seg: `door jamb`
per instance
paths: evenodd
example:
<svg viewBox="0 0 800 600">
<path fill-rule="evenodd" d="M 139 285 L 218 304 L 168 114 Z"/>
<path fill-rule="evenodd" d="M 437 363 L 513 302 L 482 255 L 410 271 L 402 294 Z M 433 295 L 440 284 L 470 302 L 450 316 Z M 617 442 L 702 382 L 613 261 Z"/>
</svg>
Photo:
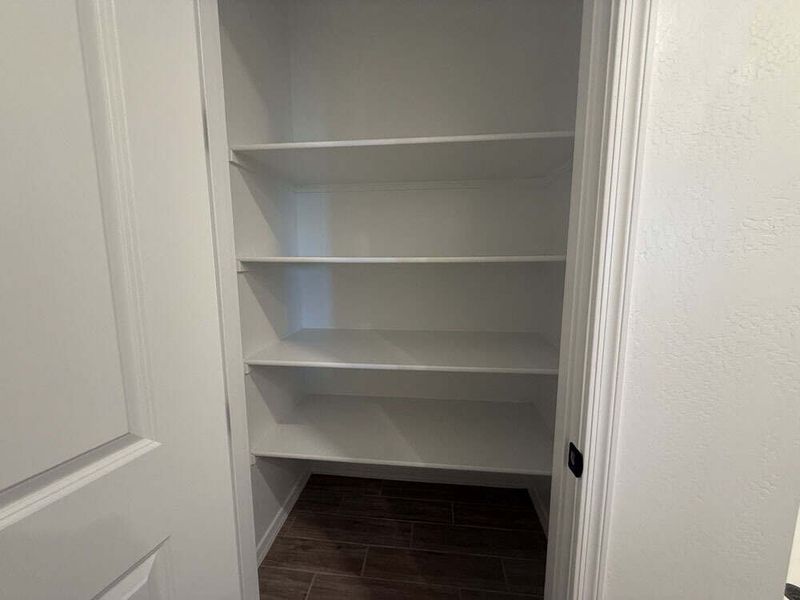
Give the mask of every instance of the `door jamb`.
<svg viewBox="0 0 800 600">
<path fill-rule="evenodd" d="M 550 524 L 545 599 L 593 600 L 602 598 L 615 471 L 616 432 L 618 427 L 634 231 L 641 169 L 643 131 L 654 31 L 656 0 L 584 0 L 569 239 L 559 373 L 558 408 L 556 418 Z M 574 441 L 584 454 L 584 475 L 577 480 L 566 467 L 568 442 Z"/>
<path fill-rule="evenodd" d="M 244 381 L 244 359 L 242 350 L 230 180 L 227 126 L 224 96 L 218 0 L 194 0 L 197 36 L 198 67 L 200 72 L 207 168 L 218 300 L 229 448 L 239 563 L 240 597 L 244 600 L 259 600 L 259 591 L 251 475 L 251 462 Z"/>
</svg>

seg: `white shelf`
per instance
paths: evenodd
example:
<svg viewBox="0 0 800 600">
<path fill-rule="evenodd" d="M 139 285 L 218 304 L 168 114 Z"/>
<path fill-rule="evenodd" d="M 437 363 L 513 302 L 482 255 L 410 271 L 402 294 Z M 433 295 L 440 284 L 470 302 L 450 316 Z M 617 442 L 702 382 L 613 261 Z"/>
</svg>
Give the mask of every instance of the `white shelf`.
<svg viewBox="0 0 800 600">
<path fill-rule="evenodd" d="M 539 263 L 566 262 L 566 255 L 530 255 L 528 256 L 392 256 L 283 256 L 259 257 L 239 257 L 239 262 L 243 264 L 402 264 L 485 264 L 520 263 Z"/>
<path fill-rule="evenodd" d="M 533 405 L 524 403 L 453 401 L 340 396 L 310 396 L 297 404 L 294 412 L 264 433 L 251 451 L 258 456 L 342 462 L 546 475 L 552 474 L 552 438 Z"/>
<path fill-rule="evenodd" d="M 436 137 L 276 143 L 233 146 L 231 161 L 254 161 L 272 173 L 296 185 L 311 185 L 425 181 L 447 181 L 538 178 L 546 176 L 569 162 L 572 156 L 574 132 L 568 131 Z"/>
<path fill-rule="evenodd" d="M 539 374 L 556 374 L 558 369 L 558 351 L 538 334 L 523 333 L 433 331 L 355 330 L 329 329 L 303 329 L 249 356 L 245 362 L 250 365 L 399 370 Z"/>
</svg>

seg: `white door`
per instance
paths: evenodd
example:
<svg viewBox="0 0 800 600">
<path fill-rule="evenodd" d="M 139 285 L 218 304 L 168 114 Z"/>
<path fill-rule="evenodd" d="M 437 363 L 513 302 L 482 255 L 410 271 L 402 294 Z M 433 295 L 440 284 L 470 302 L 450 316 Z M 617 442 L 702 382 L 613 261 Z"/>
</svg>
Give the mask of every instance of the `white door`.
<svg viewBox="0 0 800 600">
<path fill-rule="evenodd" d="M 231 479 L 198 62 L 195 6 L 186 0 L 4 0 L 0 14 L 0 422 L 0 596 L 3 600 L 174 599 L 240 599 Z"/>
</svg>

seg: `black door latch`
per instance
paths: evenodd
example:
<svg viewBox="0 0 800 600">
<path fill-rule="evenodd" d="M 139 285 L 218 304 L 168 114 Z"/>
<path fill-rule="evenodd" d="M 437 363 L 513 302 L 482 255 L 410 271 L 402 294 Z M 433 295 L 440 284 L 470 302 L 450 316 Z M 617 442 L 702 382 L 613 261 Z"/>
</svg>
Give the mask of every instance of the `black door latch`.
<svg viewBox="0 0 800 600">
<path fill-rule="evenodd" d="M 568 456 L 568 466 L 576 478 L 581 478 L 583 471 L 583 455 L 574 444 L 575 443 L 570 442 Z"/>
</svg>

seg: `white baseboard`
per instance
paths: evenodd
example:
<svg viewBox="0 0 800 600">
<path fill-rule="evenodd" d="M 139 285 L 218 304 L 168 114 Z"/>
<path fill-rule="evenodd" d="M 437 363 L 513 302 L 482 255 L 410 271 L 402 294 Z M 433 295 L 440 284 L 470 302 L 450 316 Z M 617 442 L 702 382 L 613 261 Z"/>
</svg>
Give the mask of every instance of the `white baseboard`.
<svg viewBox="0 0 800 600">
<path fill-rule="evenodd" d="M 310 476 L 310 471 L 305 471 L 298 479 L 288 496 L 268 528 L 258 542 L 256 547 L 257 553 L 257 564 L 260 565 L 274 542 L 295 504 L 299 496 L 306 484 Z"/>
<path fill-rule="evenodd" d="M 548 535 L 550 507 L 550 484 L 549 480 L 540 480 L 528 488 L 528 492 L 531 498 L 535 511 L 546 536 Z"/>
</svg>

